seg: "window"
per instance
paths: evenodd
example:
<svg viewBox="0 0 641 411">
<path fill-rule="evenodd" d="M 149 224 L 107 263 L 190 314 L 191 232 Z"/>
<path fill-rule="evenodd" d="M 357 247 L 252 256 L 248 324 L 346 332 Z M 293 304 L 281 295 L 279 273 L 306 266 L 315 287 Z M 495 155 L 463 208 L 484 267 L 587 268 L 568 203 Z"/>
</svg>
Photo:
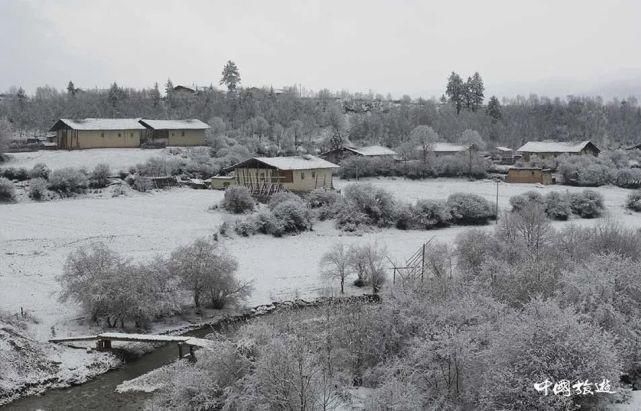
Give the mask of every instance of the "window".
<svg viewBox="0 0 641 411">
<path fill-rule="evenodd" d="M 104 137 L 104 132 L 101 132 L 101 137 L 103 137 L 104 139 L 105 135 Z"/>
<path fill-rule="evenodd" d="M 118 137 L 121 137 L 121 133 L 118 133 Z"/>
<path fill-rule="evenodd" d="M 304 172 L 301 172 L 301 180 L 304 180 L 305 176 Z"/>
<path fill-rule="evenodd" d="M 176 135 L 175 134 L 173 131 L 171 134 L 172 137 Z"/>
<path fill-rule="evenodd" d="M 185 131 L 182 131 L 181 133 L 181 137 L 182 135 L 184 138 L 185 134 Z"/>
<path fill-rule="evenodd" d="M 311 177 L 313 180 L 316 176 L 316 174 L 313 170 L 311 173 Z"/>
<path fill-rule="evenodd" d="M 133 137 L 133 133 L 130 133 L 130 137 Z"/>
</svg>

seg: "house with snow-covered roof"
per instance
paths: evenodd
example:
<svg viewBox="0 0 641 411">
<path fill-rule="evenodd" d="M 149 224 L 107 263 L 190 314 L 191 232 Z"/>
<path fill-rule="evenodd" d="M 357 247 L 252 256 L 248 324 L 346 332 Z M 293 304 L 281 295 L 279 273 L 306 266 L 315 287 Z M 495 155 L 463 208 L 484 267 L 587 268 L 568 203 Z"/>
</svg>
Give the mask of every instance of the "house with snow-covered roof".
<svg viewBox="0 0 641 411">
<path fill-rule="evenodd" d="M 373 158 L 394 158 L 397 154 L 395 151 L 383 146 L 377 145 L 372 145 L 363 147 L 345 146 L 321 154 L 320 157 L 326 160 L 334 163 L 338 163 L 346 158 L 355 156 Z"/>
<path fill-rule="evenodd" d="M 48 131 L 56 133 L 57 148 L 70 150 L 75 149 L 104 148 L 130 148 L 139 147 L 142 139 L 145 128 L 137 119 L 88 118 L 79 120 L 67 119 L 59 119 Z"/>
<path fill-rule="evenodd" d="M 205 133 L 209 126 L 205 123 L 196 119 L 170 120 L 160 120 L 140 119 L 139 122 L 146 128 L 145 141 L 155 144 L 160 144 L 168 146 L 199 146 L 206 145 L 206 138 Z"/>
<path fill-rule="evenodd" d="M 572 142 L 544 141 L 530 141 L 525 144 L 516 151 L 520 153 L 525 161 L 529 161 L 533 157 L 543 160 L 550 159 L 554 159 L 564 154 L 569 155 L 587 155 L 598 156 L 600 149 L 590 141 Z"/>
<path fill-rule="evenodd" d="M 254 157 L 229 167 L 225 171 L 233 171 L 236 184 L 248 187 L 253 193 L 262 192 L 268 193 L 284 189 L 294 192 L 309 192 L 318 188 L 333 189 L 333 171 L 340 166 L 323 159 L 310 155 L 301 156 L 279 157 Z"/>
</svg>

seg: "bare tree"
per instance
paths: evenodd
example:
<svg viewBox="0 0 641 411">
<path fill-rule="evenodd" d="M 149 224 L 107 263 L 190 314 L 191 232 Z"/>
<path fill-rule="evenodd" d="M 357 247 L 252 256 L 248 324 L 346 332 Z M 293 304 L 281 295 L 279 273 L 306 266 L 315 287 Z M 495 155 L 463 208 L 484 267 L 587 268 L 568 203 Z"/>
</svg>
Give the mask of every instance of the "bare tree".
<svg viewBox="0 0 641 411">
<path fill-rule="evenodd" d="M 340 281 L 341 294 L 344 294 L 344 287 L 345 279 L 349 273 L 350 269 L 349 254 L 349 250 L 342 242 L 334 245 L 331 249 L 322 256 L 320 263 L 323 276 L 333 279 L 339 279 Z"/>
</svg>

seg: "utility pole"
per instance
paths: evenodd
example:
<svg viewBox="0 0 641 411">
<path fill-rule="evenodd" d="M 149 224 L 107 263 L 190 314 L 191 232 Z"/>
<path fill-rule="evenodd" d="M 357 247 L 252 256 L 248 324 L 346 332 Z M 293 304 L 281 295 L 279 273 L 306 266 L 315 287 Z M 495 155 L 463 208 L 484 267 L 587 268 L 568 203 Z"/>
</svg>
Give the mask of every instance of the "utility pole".
<svg viewBox="0 0 641 411">
<path fill-rule="evenodd" d="M 496 194 L 495 213 L 495 219 L 497 225 L 498 223 L 498 209 L 499 191 L 499 184 L 500 180 L 498 179 L 496 179 Z"/>
</svg>

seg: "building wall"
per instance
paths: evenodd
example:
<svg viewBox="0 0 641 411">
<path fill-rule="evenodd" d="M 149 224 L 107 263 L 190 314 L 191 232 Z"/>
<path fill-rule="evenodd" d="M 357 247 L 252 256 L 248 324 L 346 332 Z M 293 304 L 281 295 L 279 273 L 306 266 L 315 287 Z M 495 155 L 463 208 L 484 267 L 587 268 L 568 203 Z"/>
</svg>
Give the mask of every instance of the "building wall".
<svg viewBox="0 0 641 411">
<path fill-rule="evenodd" d="M 296 192 L 309 192 L 317 188 L 333 189 L 332 169 L 315 169 L 284 171 L 280 171 L 275 169 L 261 168 L 237 168 L 235 171 L 237 185 L 254 186 L 266 183 L 279 183 L 288 190 Z"/>
<path fill-rule="evenodd" d="M 578 153 L 574 152 L 567 153 L 555 152 L 538 152 L 534 153 L 528 152 L 524 152 L 522 153 L 524 161 L 528 161 L 532 158 L 537 158 L 541 160 L 551 159 L 555 159 L 562 155 L 566 154 L 570 156 L 587 155 L 598 156 L 598 152 L 597 152 L 589 148 L 587 148 Z"/>
<path fill-rule="evenodd" d="M 536 183 L 545 185 L 552 184 L 553 180 L 550 172 L 544 172 L 540 170 L 525 170 L 509 169 L 506 179 L 506 182 L 511 183 L 529 183 L 536 184 Z"/>
<path fill-rule="evenodd" d="M 143 130 L 57 130 L 58 147 L 62 149 L 69 149 L 114 148 L 132 148 L 139 147 Z"/>
<path fill-rule="evenodd" d="M 172 146 L 201 146 L 206 144 L 205 129 L 199 130 L 187 129 L 189 130 L 168 130 L 168 140 L 167 145 Z"/>
</svg>

